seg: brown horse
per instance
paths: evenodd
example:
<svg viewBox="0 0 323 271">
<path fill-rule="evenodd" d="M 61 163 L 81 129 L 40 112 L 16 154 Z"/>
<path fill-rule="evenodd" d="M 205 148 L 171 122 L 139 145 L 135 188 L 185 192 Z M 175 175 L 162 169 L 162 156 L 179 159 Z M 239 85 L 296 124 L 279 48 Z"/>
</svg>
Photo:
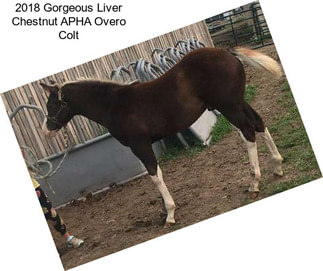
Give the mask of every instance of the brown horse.
<svg viewBox="0 0 323 271">
<path fill-rule="evenodd" d="M 161 169 L 158 165 L 151 146 L 153 142 L 186 129 L 207 109 L 212 110 L 216 108 L 224 115 L 237 130 L 247 147 L 252 171 L 254 175 L 248 191 L 259 192 L 258 185 L 261 176 L 258 160 L 256 140 L 256 132 L 264 138 L 274 164 L 274 173 L 282 177 L 282 158 L 260 116 L 244 101 L 245 82 L 245 73 L 241 60 L 279 77 L 281 73 L 281 69 L 278 63 L 264 54 L 244 48 L 236 48 L 228 50 L 213 48 L 204 48 L 194 50 L 188 54 L 170 70 L 155 80 L 143 83 L 121 84 L 110 81 L 92 80 L 82 80 L 66 83 L 61 86 L 57 84 L 48 85 L 41 83 L 42 87 L 50 93 L 47 104 L 48 115 L 43 124 L 43 133 L 48 136 L 54 136 L 57 131 L 68 123 L 74 115 L 82 115 L 108 128 L 110 133 L 123 144 L 130 147 L 133 153 L 142 161 L 153 181 L 158 188 L 163 198 L 167 213 L 166 223 L 175 223 L 174 215 L 175 204 L 164 182 Z"/>
</svg>

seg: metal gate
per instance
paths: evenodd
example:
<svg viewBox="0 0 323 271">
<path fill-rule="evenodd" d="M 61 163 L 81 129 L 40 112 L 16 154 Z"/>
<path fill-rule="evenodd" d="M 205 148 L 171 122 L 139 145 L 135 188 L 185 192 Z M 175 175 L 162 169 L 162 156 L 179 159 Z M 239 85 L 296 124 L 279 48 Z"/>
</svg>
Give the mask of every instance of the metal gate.
<svg viewBox="0 0 323 271">
<path fill-rule="evenodd" d="M 225 47 L 242 46 L 247 46 L 254 49 L 273 44 L 273 41 L 260 5 L 259 2 L 253 2 L 251 3 L 209 18 L 206 21 L 211 36 L 215 46 Z"/>
</svg>

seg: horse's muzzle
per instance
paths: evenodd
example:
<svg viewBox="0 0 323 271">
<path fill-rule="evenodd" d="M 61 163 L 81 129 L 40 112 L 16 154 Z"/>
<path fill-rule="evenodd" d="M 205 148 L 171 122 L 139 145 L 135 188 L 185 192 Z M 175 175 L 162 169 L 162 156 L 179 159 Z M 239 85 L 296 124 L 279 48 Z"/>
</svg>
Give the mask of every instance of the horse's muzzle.
<svg viewBox="0 0 323 271">
<path fill-rule="evenodd" d="M 42 130 L 43 134 L 47 137 L 55 137 L 57 133 L 58 130 L 48 130 L 47 126 L 46 122 L 47 124 L 47 118 L 45 118 L 42 125 Z"/>
</svg>

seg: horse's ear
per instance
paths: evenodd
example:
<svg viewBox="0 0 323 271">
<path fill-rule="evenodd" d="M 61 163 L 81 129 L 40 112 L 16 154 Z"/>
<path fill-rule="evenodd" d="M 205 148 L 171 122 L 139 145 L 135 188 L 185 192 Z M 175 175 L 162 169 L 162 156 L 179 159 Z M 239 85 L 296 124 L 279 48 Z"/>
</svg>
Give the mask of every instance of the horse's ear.
<svg viewBox="0 0 323 271">
<path fill-rule="evenodd" d="M 56 84 L 48 85 L 42 82 L 40 82 L 41 87 L 46 91 L 48 91 L 50 93 L 58 93 L 59 88 L 58 84 Z"/>
<path fill-rule="evenodd" d="M 56 85 L 57 83 L 53 80 L 49 79 L 50 84 L 52 85 Z"/>
</svg>

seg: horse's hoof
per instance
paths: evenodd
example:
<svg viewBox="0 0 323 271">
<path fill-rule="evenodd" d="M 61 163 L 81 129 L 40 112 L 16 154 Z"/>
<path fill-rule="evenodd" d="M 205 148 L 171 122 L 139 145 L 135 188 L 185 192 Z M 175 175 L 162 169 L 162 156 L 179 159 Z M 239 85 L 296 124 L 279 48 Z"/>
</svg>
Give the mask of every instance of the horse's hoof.
<svg viewBox="0 0 323 271">
<path fill-rule="evenodd" d="M 259 183 L 251 183 L 248 191 L 248 197 L 252 199 L 258 198 L 257 197 L 259 193 Z"/>
<path fill-rule="evenodd" d="M 259 183 L 258 182 L 254 182 L 250 184 L 248 191 L 251 192 L 255 192 L 259 193 Z"/>
<path fill-rule="evenodd" d="M 280 170 L 274 170 L 274 176 L 282 177 L 283 176 L 283 172 L 280 168 Z"/>
<path fill-rule="evenodd" d="M 251 199 L 256 199 L 258 197 L 259 193 L 259 191 L 250 191 L 249 189 L 248 193 L 248 197 Z"/>
<path fill-rule="evenodd" d="M 164 227 L 166 229 L 172 227 L 174 224 L 175 226 L 175 221 L 166 221 Z"/>
</svg>

